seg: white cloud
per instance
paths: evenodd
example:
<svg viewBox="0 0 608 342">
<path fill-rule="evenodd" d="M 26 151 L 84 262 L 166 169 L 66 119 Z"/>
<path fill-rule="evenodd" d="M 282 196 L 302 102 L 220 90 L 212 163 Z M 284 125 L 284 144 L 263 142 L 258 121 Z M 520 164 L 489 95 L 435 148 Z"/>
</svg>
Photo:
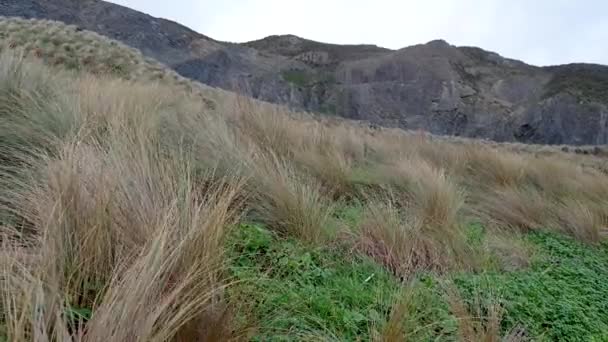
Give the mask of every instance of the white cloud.
<svg viewBox="0 0 608 342">
<path fill-rule="evenodd" d="M 303 2 L 295 2 L 283 0 L 227 0 L 223 1 L 203 0 L 112 0 L 117 3 L 157 16 L 172 19 L 213 38 L 226 41 L 241 42 L 262 38 L 269 35 L 289 33 L 316 40 L 335 43 L 370 43 L 395 49 L 440 38 L 456 45 L 477 46 L 534 64 L 541 65 L 577 62 L 588 62 L 608 64 L 608 2 L 603 0 L 422 0 L 311 0 Z"/>
</svg>

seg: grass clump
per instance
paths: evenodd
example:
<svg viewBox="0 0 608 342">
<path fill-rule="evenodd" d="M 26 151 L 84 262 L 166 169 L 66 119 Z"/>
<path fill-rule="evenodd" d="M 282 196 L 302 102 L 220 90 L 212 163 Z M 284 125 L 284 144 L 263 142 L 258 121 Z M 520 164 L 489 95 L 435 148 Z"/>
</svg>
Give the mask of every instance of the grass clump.
<svg viewBox="0 0 608 342">
<path fill-rule="evenodd" d="M 333 205 L 323 194 L 320 186 L 314 178 L 309 178 L 301 175 L 287 162 L 271 156 L 265 163 L 258 177 L 262 182 L 258 191 L 257 203 L 254 207 L 260 219 L 276 231 L 314 243 L 320 243 L 332 235 L 327 229 L 333 209 Z"/>
<path fill-rule="evenodd" d="M 445 173 L 419 160 L 405 160 L 398 163 L 392 177 L 397 185 L 397 189 L 389 191 L 389 195 L 369 202 L 365 210 L 364 217 L 355 233 L 360 242 L 359 246 L 367 254 L 375 258 L 403 277 L 410 277 L 415 271 L 429 270 L 442 272 L 454 268 L 475 266 L 465 241 L 465 236 L 459 226 L 458 213 L 464 202 L 464 197 L 457 187 L 447 179 Z"/>
<path fill-rule="evenodd" d="M 11 341 L 33 340 L 38 333 L 47 338 L 75 339 L 86 331 L 87 341 L 127 340 L 137 336 L 163 341 L 185 333 L 194 338 L 220 332 L 216 330 L 185 331 L 191 322 L 202 320 L 210 324 L 223 287 L 220 270 L 224 230 L 238 217 L 233 202 L 237 190 L 235 186 L 210 186 L 203 192 L 190 182 L 187 171 L 178 162 L 152 155 L 131 155 L 125 160 L 121 150 L 106 151 L 84 145 L 66 148 L 56 160 L 41 159 L 40 178 L 18 195 L 17 210 L 30 223 L 29 234 L 6 228 L 4 240 L 10 243 L 4 251 L 2 289 L 3 322 L 7 327 L 7 335 Z M 66 309 L 79 314 L 77 325 L 63 316 Z M 19 240 L 7 239 L 15 234 L 23 234 Z M 222 329 L 223 323 L 213 322 L 215 329 Z"/>
<path fill-rule="evenodd" d="M 364 340 L 495 340 L 519 336 L 564 340 L 578 337 L 605 338 L 604 276 L 608 178 L 596 165 L 585 165 L 569 157 L 449 140 L 393 129 L 375 129 L 347 121 L 316 117 L 227 93 L 215 92 L 213 109 L 199 93 L 168 80 L 149 81 L 165 70 L 135 59 L 114 42 L 79 35 L 57 23 L 2 19 L 1 40 L 10 44 L 0 57 L 0 331 L 11 341 L 96 341 L 100 340 L 211 341 L 247 339 L 257 325 L 257 339 Z M 499 298 L 472 290 L 484 287 L 482 278 L 498 282 Z M 81 38 L 90 43 L 71 58 L 55 61 L 57 50 L 70 54 Z M 32 56 L 19 55 L 10 42 L 16 39 Z M 126 63 L 121 71 L 106 67 L 109 62 Z M 458 291 L 442 286 L 453 278 Z M 54 35 L 40 33 L 50 27 Z"/>
<path fill-rule="evenodd" d="M 215 177 L 209 169 L 207 174 L 197 174 L 179 148 L 167 149 L 159 140 L 158 120 L 138 121 L 148 115 L 150 107 L 161 108 L 167 104 L 162 101 L 147 107 L 134 96 L 128 100 L 109 97 L 97 103 L 93 98 L 76 96 L 87 92 L 93 84 L 102 97 L 112 93 L 113 81 L 102 82 L 86 77 L 65 84 L 65 74 L 50 72 L 35 63 L 33 68 L 24 67 L 12 57 L 3 56 L 0 60 L 9 72 L 0 75 L 4 89 L 3 106 L 11 106 L 15 111 L 6 110 L 1 118 L 12 128 L 0 131 L 4 164 L 0 173 L 2 219 L 0 229 L 3 247 L 0 259 L 0 325 L 9 341 L 75 340 L 83 341 L 131 340 L 135 337 L 153 341 L 205 339 L 225 340 L 240 335 L 231 328 L 222 293 L 226 284 L 222 270 L 224 237 L 228 228 L 239 218 L 242 207 L 237 196 L 243 183 L 239 177 Z M 27 80 L 31 74 L 47 83 L 31 85 Z M 66 86 L 61 94 L 53 90 L 60 85 Z M 119 82 L 118 88 L 127 86 Z"/>
</svg>

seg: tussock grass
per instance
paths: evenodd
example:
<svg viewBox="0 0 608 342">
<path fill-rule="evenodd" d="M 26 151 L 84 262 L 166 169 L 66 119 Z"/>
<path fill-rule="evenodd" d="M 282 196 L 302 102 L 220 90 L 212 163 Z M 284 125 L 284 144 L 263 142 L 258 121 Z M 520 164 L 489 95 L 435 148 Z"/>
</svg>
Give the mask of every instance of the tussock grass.
<svg viewBox="0 0 608 342">
<path fill-rule="evenodd" d="M 571 235 L 582 241 L 593 243 L 597 241 L 601 241 L 607 232 L 608 222 L 605 212 L 605 203 L 597 203 L 594 205 L 586 204 L 578 200 L 567 200 L 557 206 L 556 211 L 557 220 L 554 225 L 561 228 L 564 233 Z"/>
<path fill-rule="evenodd" d="M 531 230 L 542 229 L 545 224 L 549 223 L 553 212 L 551 211 L 553 204 L 548 202 L 539 191 L 529 188 L 515 188 L 496 189 L 486 193 L 478 194 L 479 198 L 476 207 L 480 216 L 485 218 L 485 221 L 491 224 L 495 227 L 510 228 L 527 232 Z"/>
<path fill-rule="evenodd" d="M 524 174 L 526 162 L 522 156 L 511 153 L 500 153 L 498 150 L 482 148 L 471 148 L 467 149 L 466 164 L 468 170 L 476 179 L 480 179 L 482 184 L 487 186 L 510 187 L 516 186 L 521 183 Z"/>
<path fill-rule="evenodd" d="M 270 155 L 258 166 L 262 167 L 256 172 L 260 185 L 256 192 L 257 196 L 255 208 L 260 216 L 261 220 L 278 231 L 300 238 L 307 241 L 319 243 L 328 237 L 329 220 L 332 212 L 333 204 L 324 196 L 320 185 L 315 179 L 301 175 L 287 162 L 274 155 Z"/>
<path fill-rule="evenodd" d="M 371 202 L 366 206 L 363 219 L 359 227 L 355 231 L 358 248 L 386 266 L 395 273 L 402 277 L 409 277 L 417 271 L 433 271 L 444 272 L 449 269 L 468 268 L 474 267 L 474 261 L 469 253 L 464 235 L 457 225 L 442 225 L 430 220 L 429 216 L 425 215 L 424 209 L 401 209 L 395 201 L 389 197 L 376 202 Z"/>
<path fill-rule="evenodd" d="M 361 238 L 360 247 L 367 253 L 377 258 L 402 277 L 407 277 L 417 271 L 424 270 L 443 271 L 460 266 L 472 267 L 473 261 L 469 256 L 464 235 L 459 225 L 459 212 L 464 203 L 463 193 L 447 177 L 443 170 L 435 168 L 421 159 L 404 159 L 397 162 L 386 172 L 393 185 L 387 194 L 371 201 L 366 208 L 363 221 L 356 234 Z"/>
<path fill-rule="evenodd" d="M 433 167 L 421 159 L 406 159 L 398 162 L 396 166 L 400 177 L 405 185 L 404 189 L 410 203 L 417 211 L 423 225 L 445 227 L 453 227 L 457 225 L 458 213 L 464 203 L 464 196 L 460 189 L 447 176 L 444 170 Z"/>
<path fill-rule="evenodd" d="M 109 76 L 129 80 L 141 82 L 157 82 L 170 85 L 179 90 L 196 94 L 209 106 L 215 106 L 214 99 L 225 92 L 204 85 L 186 78 L 153 59 L 143 56 L 141 52 L 122 43 L 108 38 L 91 31 L 83 30 L 73 25 L 67 25 L 61 22 L 49 20 L 26 19 L 0 16 L 0 51 L 17 51 L 25 57 L 39 60 L 50 66 L 80 73 L 85 72 L 101 77 Z"/>
<path fill-rule="evenodd" d="M 56 23 L 1 19 L 2 39 L 12 50 L 0 54 L 0 178 L 0 326 L 5 326 L 10 341 L 81 340 L 132 340 L 136 337 L 151 341 L 228 340 L 245 336 L 233 319 L 231 303 L 222 290 L 231 284 L 225 275 L 224 239 L 230 228 L 243 217 L 260 222 L 279 235 L 301 239 L 312 245 L 334 245 L 336 239 L 348 236 L 340 245 L 352 243 L 353 250 L 369 256 L 406 280 L 423 271 L 477 270 L 487 257 L 478 253 L 497 254 L 515 268 L 526 264 L 526 249 L 508 246 L 511 234 L 551 229 L 594 245 L 604 240 L 608 223 L 608 176 L 595 165 L 590 166 L 558 154 L 545 155 L 484 144 L 457 143 L 393 129 L 376 130 L 349 122 L 324 119 L 225 93 L 214 93 L 215 109 L 200 99 L 201 94 L 172 81 L 145 82 L 156 72 L 166 72 L 119 45 Z M 463 319 L 462 338 L 494 340 L 496 325 Z M 465 233 L 471 219 L 482 223 L 495 238 L 475 251 Z M 359 205 L 362 211 L 357 223 L 336 222 L 336 205 Z M 73 43 L 82 47 L 64 60 L 55 53 Z M 386 336 L 398 336 L 402 331 L 388 324 Z M 78 65 L 70 71 L 47 66 L 57 64 L 68 67 L 72 61 Z M 32 37 L 41 37 L 40 48 L 28 45 Z M 456 300 L 453 311 L 466 315 Z M 121 73 L 106 66 L 119 62 Z M 12 51 L 21 46 L 29 56 Z"/>
<path fill-rule="evenodd" d="M 184 333 L 190 323 L 196 321 L 210 328 L 188 332 L 192 338 L 218 334 L 217 341 L 231 332 L 223 323 L 229 319 L 222 315 L 221 293 L 224 286 L 221 276 L 224 231 L 239 217 L 234 201 L 241 182 L 236 181 L 199 188 L 179 160 L 169 160 L 156 155 L 122 155 L 123 151 L 105 151 L 96 146 L 68 145 L 56 160 L 41 159 L 42 179 L 32 181 L 18 206 L 20 213 L 32 223 L 31 243 L 24 247 L 17 240 L 11 249 L 34 255 L 36 263 L 7 265 L 5 269 L 21 268 L 25 273 L 16 279 L 10 274 L 8 287 L 15 281 L 21 290 L 11 289 L 4 294 L 3 308 L 15 307 L 4 315 L 10 320 L 18 320 L 9 324 L 9 340 L 37 340 L 42 338 L 79 339 L 86 333 L 86 340 L 129 340 L 136 337 L 164 342 Z M 76 318 L 76 322 L 66 321 L 65 312 L 79 312 L 82 308 L 94 310 L 95 314 Z M 46 310 L 41 314 L 36 313 L 41 304 Z"/>
<path fill-rule="evenodd" d="M 12 54 L 2 54 L 0 58 L 0 142 L 3 156 L 14 150 L 28 151 L 48 148 L 59 139 L 65 138 L 78 128 L 76 108 L 70 106 L 69 101 L 64 94 L 60 92 L 61 87 L 66 86 L 66 81 L 46 72 L 41 65 L 25 63 L 21 56 Z"/>
<path fill-rule="evenodd" d="M 357 189 L 353 181 L 354 164 L 353 160 L 336 150 L 333 146 L 329 145 L 326 149 L 308 148 L 298 150 L 294 158 L 311 174 L 318 178 L 328 193 L 335 199 L 357 196 Z"/>
<path fill-rule="evenodd" d="M 505 310 L 499 297 L 495 294 L 475 294 L 471 301 L 465 301 L 456 287 L 452 284 L 442 281 L 437 291 L 438 295 L 444 299 L 446 308 L 450 313 L 445 319 L 453 322 L 455 327 L 454 331 L 444 329 L 447 322 L 434 321 L 428 322 L 428 316 L 433 315 L 430 309 L 424 306 L 428 289 L 415 282 L 405 283 L 397 294 L 386 322 L 380 329 L 375 328 L 372 335 L 374 341 L 418 341 L 434 339 L 456 340 L 466 342 L 497 342 L 502 341 L 515 342 L 526 341 L 527 336 L 522 329 L 514 329 L 505 334 L 501 327 L 504 317 Z M 439 306 L 444 303 L 434 303 Z"/>
<path fill-rule="evenodd" d="M 397 342 L 411 339 L 416 333 L 418 328 L 416 326 L 416 314 L 413 305 L 414 299 L 416 295 L 416 290 L 413 284 L 405 284 L 398 294 L 396 299 L 391 308 L 389 317 L 382 328 L 374 334 L 372 335 L 374 341 L 383 342 Z"/>
<path fill-rule="evenodd" d="M 32 20 L 0 17 L 0 38 L 3 42 L 2 49 L 13 49 L 22 48 L 26 55 L 41 59 L 51 65 L 77 70 L 85 70 L 98 75 L 110 74 L 124 78 L 140 78 L 161 79 L 186 80 L 169 71 L 159 63 L 144 57 L 140 52 L 121 43 L 107 38 L 90 31 L 80 30 L 75 26 L 49 20 Z"/>
<path fill-rule="evenodd" d="M 3 211 L 13 214 L 17 220 L 3 222 L 3 236 L 1 318 L 8 339 L 12 341 L 66 340 L 131 340 L 137 337 L 146 340 L 226 340 L 239 335 L 229 326 L 230 315 L 222 294 L 226 284 L 222 275 L 224 236 L 240 215 L 243 183 L 238 176 L 216 175 L 209 168 L 206 174 L 196 174 L 190 162 L 177 148 L 169 149 L 161 143 L 162 117 L 149 117 L 150 113 L 173 106 L 166 96 L 157 98 L 157 102 L 147 101 L 144 94 L 155 86 L 132 91 L 130 98 L 119 96 L 129 86 L 115 81 L 100 82 L 86 77 L 63 89 L 65 98 L 56 107 L 57 114 L 66 108 L 74 109 L 63 133 L 56 128 L 57 119 L 45 118 L 39 104 L 53 103 L 54 98 L 42 96 L 23 87 L 12 90 L 21 107 L 19 112 L 6 112 L 3 118 L 12 125 L 12 131 L 3 131 L 0 139 L 8 160 L 31 169 L 18 175 L 10 168 L 3 169 Z M 54 89 L 54 79 L 64 77 L 40 68 L 41 78 L 47 80 L 49 89 Z M 15 138 L 14 132 L 27 133 L 21 140 Z M 90 93 L 100 92 L 98 96 L 76 96 Z"/>
<path fill-rule="evenodd" d="M 328 194 L 335 199 L 360 197 L 361 193 L 356 180 L 356 171 L 368 163 L 365 158 L 370 154 L 366 152 L 367 147 L 365 140 L 356 138 L 356 130 L 349 127 L 339 126 L 331 128 L 320 123 L 315 123 L 308 130 L 309 134 L 305 138 L 304 142 L 295 148 L 293 152 L 293 159 L 306 171 L 320 180 Z"/>
<path fill-rule="evenodd" d="M 501 326 L 505 310 L 496 296 L 488 298 L 484 298 L 479 294 L 475 297 L 473 305 L 468 305 L 453 285 L 444 285 L 445 297 L 449 305 L 450 310 L 456 319 L 457 327 L 457 333 L 460 341 L 473 342 L 473 341 L 494 342 L 504 341 L 509 342 L 517 342 L 526 341 L 525 331 L 514 329 L 503 337 Z"/>
</svg>

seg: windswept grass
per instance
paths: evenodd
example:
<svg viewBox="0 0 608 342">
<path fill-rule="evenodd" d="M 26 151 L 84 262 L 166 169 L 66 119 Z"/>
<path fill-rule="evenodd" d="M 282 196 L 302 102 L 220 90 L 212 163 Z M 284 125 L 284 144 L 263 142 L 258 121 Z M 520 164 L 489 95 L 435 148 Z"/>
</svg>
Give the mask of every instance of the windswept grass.
<svg viewBox="0 0 608 342">
<path fill-rule="evenodd" d="M 1 115 L 11 129 L 4 130 L 0 139 L 6 163 L 2 173 L 2 244 L 1 325 L 6 327 L 6 336 L 10 341 L 75 340 L 97 341 L 142 339 L 152 341 L 181 340 L 225 340 L 241 336 L 231 329 L 229 308 L 222 294 L 227 283 L 223 274 L 223 250 L 225 233 L 241 216 L 244 181 L 238 176 L 216 176 L 212 169 L 197 174 L 185 151 L 164 147 L 160 138 L 161 117 L 143 119 L 152 112 L 171 105 L 158 96 L 157 102 L 146 101 L 133 90 L 131 98 L 122 98 L 116 91 L 127 86 L 113 82 L 97 83 L 98 97 L 77 95 L 91 92 L 93 79 L 85 76 L 69 86 L 62 77 L 37 66 L 30 70 L 12 56 L 3 56 L 2 65 L 14 65 L 2 75 L 6 98 L 15 99 L 20 106 Z M 5 77 L 15 77 L 14 72 L 30 73 L 33 69 L 41 74 L 38 78 L 46 81 L 44 92 L 9 82 Z M 53 86 L 66 86 L 60 95 Z M 52 117 L 53 112 L 65 119 L 60 121 Z M 18 173 L 17 166 L 29 168 Z M 152 86 L 141 91 L 157 89 Z"/>
<path fill-rule="evenodd" d="M 325 340 L 365 338 L 383 340 L 442 338 L 496 341 L 516 326 L 509 305 L 485 305 L 476 312 L 469 295 L 459 297 L 456 292 L 438 296 L 433 285 L 414 293 L 398 281 L 450 277 L 455 273 L 476 276 L 478 272 L 525 272 L 535 255 L 520 237 L 542 231 L 567 235 L 595 249 L 604 243 L 608 221 L 608 176 L 595 164 L 590 166 L 558 154 L 537 154 L 484 144 L 460 143 L 398 130 L 376 130 L 350 122 L 325 119 L 221 92 L 213 92 L 215 107 L 210 107 L 204 92 L 185 88 L 173 76 L 116 43 L 54 23 L 3 19 L 0 39 L 11 51 L 0 54 L 0 336 L 12 341 L 190 341 L 220 341 L 246 339 L 255 333 L 264 337 L 295 338 Z M 251 221 L 264 233 L 244 236 L 231 230 Z M 57 53 L 70 36 L 79 47 L 65 57 Z M 534 334 L 543 333 L 530 316 L 522 320 Z M 471 229 L 471 221 L 483 228 L 483 234 Z M 119 62 L 120 72 L 106 66 Z M 41 32 L 52 27 L 54 37 Z M 585 307 L 597 314 L 604 309 Z M 287 320 L 286 312 L 300 318 Z M 539 319 L 556 320 L 538 313 Z M 13 51 L 24 47 L 26 55 Z M 154 77 L 154 69 L 166 76 Z"/>
<path fill-rule="evenodd" d="M 328 199 L 324 197 L 320 186 L 316 180 L 299 174 L 289 163 L 272 155 L 260 164 L 261 169 L 257 171 L 259 184 L 257 191 L 256 203 L 252 206 L 259 215 L 259 219 L 270 227 L 289 236 L 294 236 L 312 242 L 320 243 L 328 237 L 329 219 L 331 215 L 333 205 Z"/>
<path fill-rule="evenodd" d="M 108 74 L 127 79 L 170 79 L 187 83 L 187 80 L 170 71 L 161 64 L 145 57 L 137 50 L 93 32 L 79 29 L 74 26 L 48 20 L 32 20 L 0 17 L 0 38 L 2 42 L 2 49 L 23 49 L 26 55 L 40 59 L 51 65 L 74 70 L 81 70 L 100 75 Z"/>
<path fill-rule="evenodd" d="M 81 142 L 68 145 L 56 158 L 40 157 L 39 179 L 30 181 L 30 186 L 17 196 L 16 210 L 32 226 L 22 239 L 28 244 L 11 239 L 13 245 L 5 250 L 29 257 L 25 262 L 10 256 L 4 270 L 21 269 L 19 274 L 5 274 L 2 306 L 8 329 L 7 336 L 11 341 L 47 339 L 83 339 L 95 341 L 143 339 L 164 341 L 186 333 L 196 339 L 212 334 L 218 334 L 217 341 L 231 333 L 225 325 L 221 300 L 224 283 L 221 275 L 223 240 L 227 230 L 238 217 L 239 204 L 234 202 L 241 182 L 235 179 L 222 183 L 214 181 L 203 187 L 195 183 L 183 161 L 151 154 L 155 150 L 124 150 L 119 146 L 112 146 L 107 150 Z M 215 328 L 185 332 L 194 321 Z M 74 322 L 66 319 L 66 312 L 79 313 Z"/>
</svg>

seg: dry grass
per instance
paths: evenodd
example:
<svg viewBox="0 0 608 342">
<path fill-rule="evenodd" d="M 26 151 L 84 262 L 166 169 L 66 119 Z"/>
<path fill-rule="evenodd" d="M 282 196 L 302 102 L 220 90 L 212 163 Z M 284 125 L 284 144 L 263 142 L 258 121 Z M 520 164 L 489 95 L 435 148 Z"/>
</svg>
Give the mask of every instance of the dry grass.
<svg viewBox="0 0 608 342">
<path fill-rule="evenodd" d="M 0 38 L 3 42 L 3 49 L 10 49 L 23 48 L 26 54 L 43 60 L 49 64 L 78 70 L 83 69 L 96 74 L 111 74 L 126 78 L 151 77 L 170 77 L 163 66 L 151 60 L 146 60 L 140 52 L 125 45 L 89 31 L 78 30 L 77 27 L 47 20 L 29 20 L 17 18 L 0 18 Z"/>
<path fill-rule="evenodd" d="M 60 101 L 53 102 L 57 94 L 51 91 L 64 76 L 41 69 L 21 68 L 21 62 L 7 56 L 0 64 L 17 66 L 9 70 L 26 74 L 35 69 L 50 87 L 44 93 L 7 82 L 6 73 L 2 75 L 5 94 L 19 100 L 20 111 L 3 113 L 2 119 L 11 124 L 12 131 L 4 131 L 0 140 L 5 159 L 17 165 L 29 165 L 30 171 L 17 176 L 8 166 L 2 173 L 4 213 L 11 213 L 15 219 L 2 221 L 3 230 L 1 318 L 9 341 L 73 340 L 96 341 L 144 339 L 153 341 L 182 340 L 220 341 L 239 337 L 240 333 L 232 330 L 230 314 L 222 295 L 226 283 L 223 277 L 223 237 L 240 216 L 243 182 L 240 177 L 214 174 L 212 168 L 200 175 L 180 149 L 163 146 L 161 137 L 162 117 L 150 117 L 151 113 L 174 107 L 180 102 L 169 102 L 166 90 L 152 86 L 130 89 L 131 97 L 121 96 L 131 85 L 113 81 L 100 82 L 86 76 L 65 87 Z M 52 106 L 60 114 L 65 109 L 73 110 L 61 126 L 47 124 L 42 105 Z M 158 90 L 157 102 L 149 102 L 146 97 Z"/>
<path fill-rule="evenodd" d="M 496 294 L 484 295 L 479 294 L 474 295 L 473 303 L 466 303 L 454 285 L 442 283 L 442 293 L 455 320 L 456 330 L 456 339 L 463 342 L 519 342 L 528 341 L 524 330 L 516 328 L 504 336 L 501 327 L 505 310 L 500 302 L 500 298 Z M 379 330 L 374 329 L 372 335 L 374 341 L 390 342 L 405 341 L 418 341 L 430 339 L 428 332 L 436 330 L 438 322 L 432 322 L 427 325 L 420 325 L 426 320 L 427 308 L 421 307 L 419 288 L 416 283 L 405 283 L 402 287 L 393 304 L 388 320 Z M 447 339 L 452 337 L 438 335 Z"/>
<path fill-rule="evenodd" d="M 13 50 L 23 53 L 25 57 L 41 60 L 46 64 L 58 68 L 89 73 L 103 77 L 110 76 L 128 80 L 143 82 L 159 82 L 170 85 L 185 92 L 191 92 L 197 94 L 209 105 L 213 105 L 213 98 L 222 94 L 222 92 L 186 78 L 153 59 L 143 56 L 140 51 L 117 41 L 109 39 L 94 32 L 79 29 L 75 26 L 49 20 L 24 19 L 12 17 L 8 18 L 0 16 L 0 51 Z"/>
<path fill-rule="evenodd" d="M 582 241 L 593 243 L 602 240 L 607 230 L 608 225 L 608 221 L 605 210 L 605 202 L 592 204 L 572 199 L 574 200 L 567 200 L 556 207 L 556 217 L 557 221 L 554 223 L 555 227 L 561 227 L 563 233 L 573 236 Z"/>
<path fill-rule="evenodd" d="M 390 199 L 377 202 L 372 202 L 367 205 L 362 222 L 355 232 L 358 249 L 371 256 L 391 270 L 402 277 L 409 277 L 417 271 L 434 271 L 443 272 L 450 269 L 457 269 L 463 267 L 473 267 L 475 262 L 470 258 L 462 231 L 455 226 L 444 226 L 424 223 L 425 217 L 415 212 L 401 209 Z"/>
<path fill-rule="evenodd" d="M 228 229 L 245 213 L 283 234 L 321 245 L 333 236 L 335 203 L 350 203 L 356 197 L 364 206 L 363 220 L 349 233 L 358 248 L 406 279 L 421 270 L 444 271 L 476 268 L 482 258 L 468 246 L 463 230 L 473 217 L 500 235 L 547 229 L 565 233 L 592 244 L 603 241 L 608 223 L 608 176 L 597 168 L 557 153 L 548 156 L 480 144 L 456 143 L 396 130 L 376 130 L 344 121 L 324 120 L 228 94 L 215 93 L 216 109 L 211 109 L 199 97 L 169 81 L 136 83 L 156 67 L 116 43 L 83 36 L 88 34 L 55 23 L 12 20 L 0 20 L 3 41 L 16 41 L 28 51 L 28 37 L 69 38 L 86 50 L 86 41 L 99 51 L 108 48 L 108 56 L 92 51 L 101 69 L 87 69 L 87 51 L 76 50 L 71 58 L 86 70 L 103 76 L 54 70 L 35 60 L 41 58 L 65 65 L 56 53 L 61 45 L 50 41 L 34 60 L 3 52 L 0 59 L 0 219 L 2 251 L 0 255 L 0 325 L 6 325 L 10 341 L 83 340 L 135 340 L 171 341 L 236 339 L 243 335 L 231 323 L 230 305 L 221 295 L 230 282 L 224 279 L 223 241 Z M 524 248 L 509 248 L 509 239 L 501 237 L 483 247 L 502 256 L 513 268 L 527 261 Z M 492 341 L 496 327 L 462 319 L 470 328 L 463 328 L 462 337 Z M 114 61 L 113 52 L 126 54 L 118 59 L 127 75 L 121 79 L 110 78 L 104 65 Z M 453 312 L 468 316 L 456 300 Z M 400 332 L 387 327 L 386 336 L 398 336 Z M 41 31 L 51 28 L 54 36 L 44 35 Z M 93 309 L 92 315 L 81 312 L 83 308 Z"/>
<path fill-rule="evenodd" d="M 421 160 L 409 159 L 400 161 L 394 166 L 393 173 L 390 177 L 394 182 L 401 182 L 394 190 L 390 190 L 388 195 L 368 204 L 361 225 L 356 233 L 361 239 L 360 245 L 365 252 L 376 258 L 398 274 L 406 278 L 415 271 L 424 270 L 442 271 L 459 266 L 473 266 L 473 260 L 470 260 L 464 236 L 459 226 L 458 214 L 464 202 L 463 195 L 455 185 L 448 180 L 443 170 L 436 169 Z"/>
<path fill-rule="evenodd" d="M 475 207 L 477 214 L 495 227 L 505 229 L 512 229 L 526 232 L 538 229 L 542 229 L 544 225 L 548 223 L 553 214 L 552 209 L 554 205 L 545 199 L 542 193 L 534 189 L 514 187 L 516 188 L 494 189 L 480 194 Z"/>
<path fill-rule="evenodd" d="M 467 154 L 466 159 L 467 171 L 485 186 L 507 187 L 514 187 L 521 183 L 524 173 L 526 162 L 522 156 L 511 153 L 501 153 L 496 150 L 483 147 L 477 148 L 468 148 L 466 152 Z"/>
<path fill-rule="evenodd" d="M 372 335 L 374 341 L 383 342 L 399 342 L 411 340 L 416 333 L 416 313 L 414 312 L 413 305 L 416 294 L 416 287 L 412 284 L 405 284 L 402 288 L 395 301 L 392 306 L 390 314 L 386 322 L 380 331 Z"/>
<path fill-rule="evenodd" d="M 492 297 L 488 299 L 482 298 L 479 294 L 475 298 L 475 303 L 468 305 L 452 285 L 444 286 L 445 296 L 450 308 L 450 310 L 456 319 L 458 336 L 460 341 L 467 342 L 498 342 L 502 341 L 513 342 L 525 341 L 525 332 L 516 330 L 513 331 L 506 336 L 502 336 L 501 328 L 501 324 L 505 311 L 498 298 Z"/>
<path fill-rule="evenodd" d="M 255 192 L 257 196 L 253 208 L 259 213 L 259 218 L 269 226 L 280 232 L 297 237 L 305 241 L 320 243 L 329 237 L 328 230 L 333 204 L 323 195 L 321 187 L 315 179 L 298 174 L 294 167 L 287 162 L 274 155 L 270 155 L 260 162 L 256 178 L 259 183 Z"/>
<path fill-rule="evenodd" d="M 221 293 L 224 286 L 221 276 L 223 241 L 227 229 L 239 216 L 234 201 L 241 182 L 233 179 L 229 182 L 212 184 L 202 188 L 195 184 L 181 161 L 168 159 L 143 150 L 144 155 L 134 154 L 114 145 L 109 151 L 79 142 L 69 146 L 55 159 L 41 158 L 41 179 L 31 181 L 31 188 L 20 196 L 19 211 L 32 225 L 33 234 L 24 240 L 33 240 L 25 246 L 18 240 L 8 249 L 32 256 L 36 262 L 28 264 L 12 260 L 5 270 L 22 269 L 23 274 L 9 273 L 2 287 L 7 289 L 2 302 L 9 325 L 8 337 L 11 341 L 51 339 L 96 341 L 131 340 L 136 336 L 145 340 L 166 341 L 182 334 L 191 322 L 208 328 L 189 332 L 192 337 L 217 336 L 209 340 L 222 340 L 233 332 L 225 325 L 229 318 L 222 315 Z M 79 308 L 93 308 L 95 313 L 85 325 L 84 318 L 66 322 L 65 314 Z M 41 314 L 35 313 L 41 305 L 46 309 Z"/>
</svg>

